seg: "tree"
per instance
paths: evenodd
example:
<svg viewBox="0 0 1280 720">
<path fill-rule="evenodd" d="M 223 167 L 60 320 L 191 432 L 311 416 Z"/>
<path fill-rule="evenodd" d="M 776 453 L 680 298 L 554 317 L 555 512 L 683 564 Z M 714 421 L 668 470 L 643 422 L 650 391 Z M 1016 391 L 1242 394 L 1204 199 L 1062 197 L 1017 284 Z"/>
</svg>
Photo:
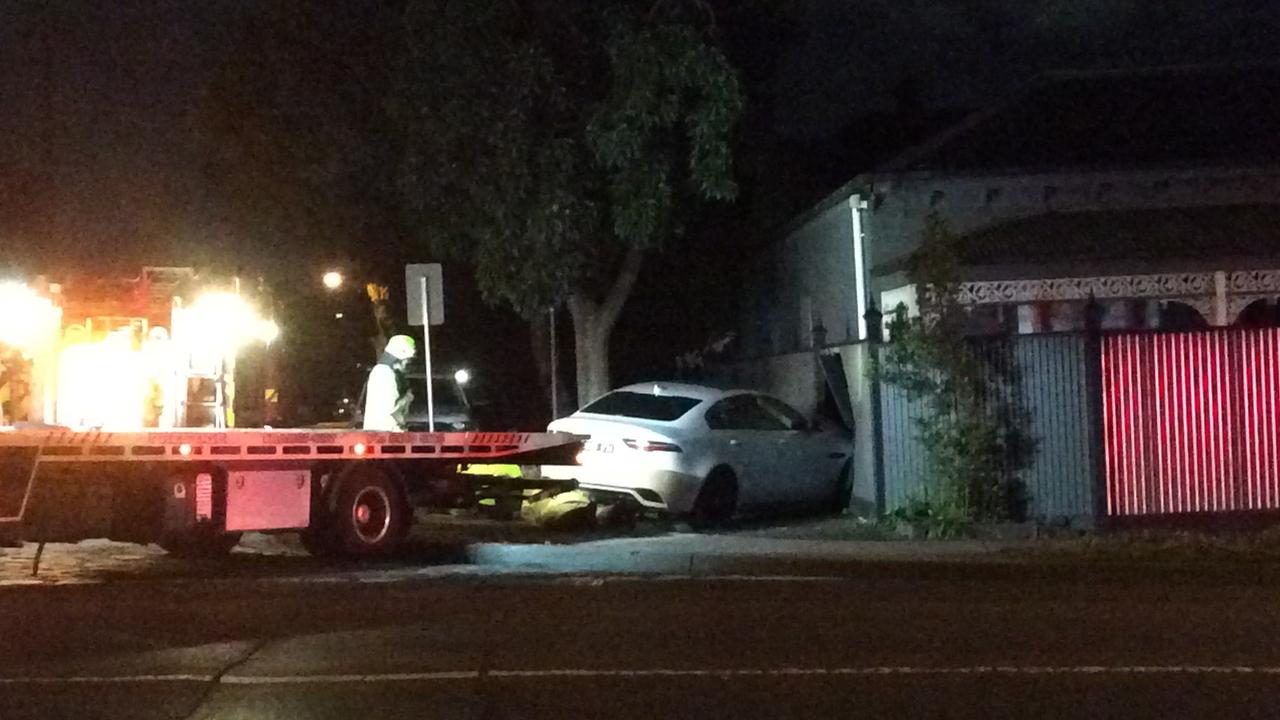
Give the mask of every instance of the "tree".
<svg viewBox="0 0 1280 720">
<path fill-rule="evenodd" d="M 737 190 L 732 171 L 734 129 L 744 106 L 737 74 L 714 43 L 714 19 L 705 3 L 694 0 L 627 1 L 475 0 L 468 2 L 418 2 L 407 12 L 408 50 L 395 110 L 408 139 L 401 181 L 419 231 L 437 249 L 473 263 L 481 290 L 489 301 L 506 304 L 527 318 L 543 318 L 548 307 L 566 304 L 574 323 L 579 401 L 583 403 L 609 389 L 609 340 L 648 253 L 666 248 L 681 237 L 687 210 L 698 201 L 733 199 Z"/>
<path fill-rule="evenodd" d="M 207 91 L 194 119 L 209 148 L 211 187 L 253 238 L 274 234 L 293 247 L 338 246 L 362 254 L 371 238 L 379 238 L 379 255 L 422 255 L 421 248 L 472 263 L 484 297 L 544 326 L 547 307 L 567 306 L 574 321 L 582 399 L 607 389 L 609 338 L 648 252 L 672 246 L 694 201 L 734 197 L 730 144 L 743 103 L 736 74 L 714 43 L 714 17 L 696 0 L 569 2 L 550 0 L 410 0 L 334 16 L 298 2 L 281 2 L 251 27 Z"/>
</svg>

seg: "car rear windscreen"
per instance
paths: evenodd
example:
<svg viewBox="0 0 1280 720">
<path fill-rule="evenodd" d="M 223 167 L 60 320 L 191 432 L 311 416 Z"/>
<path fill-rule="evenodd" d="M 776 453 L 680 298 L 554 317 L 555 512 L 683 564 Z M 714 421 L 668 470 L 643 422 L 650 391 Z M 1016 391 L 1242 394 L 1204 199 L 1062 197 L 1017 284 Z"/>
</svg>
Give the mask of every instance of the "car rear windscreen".
<svg viewBox="0 0 1280 720">
<path fill-rule="evenodd" d="M 610 415 L 659 421 L 674 421 L 699 404 L 701 400 L 681 396 L 661 395 L 624 391 L 618 391 L 606 395 L 583 408 L 580 412 L 604 415 Z"/>
</svg>

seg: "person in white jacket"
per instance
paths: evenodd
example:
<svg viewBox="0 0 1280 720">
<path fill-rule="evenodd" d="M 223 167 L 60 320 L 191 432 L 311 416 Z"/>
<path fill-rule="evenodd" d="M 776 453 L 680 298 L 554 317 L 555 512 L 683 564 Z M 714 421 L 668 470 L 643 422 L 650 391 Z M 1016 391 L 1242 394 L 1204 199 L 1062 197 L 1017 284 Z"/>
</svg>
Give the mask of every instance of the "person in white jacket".
<svg viewBox="0 0 1280 720">
<path fill-rule="evenodd" d="M 380 359 L 371 371 L 367 382 L 363 423 L 363 430 L 404 431 L 406 413 L 412 398 L 405 372 L 408 362 L 416 353 L 416 342 L 408 335 L 397 335 L 390 338 Z"/>
</svg>

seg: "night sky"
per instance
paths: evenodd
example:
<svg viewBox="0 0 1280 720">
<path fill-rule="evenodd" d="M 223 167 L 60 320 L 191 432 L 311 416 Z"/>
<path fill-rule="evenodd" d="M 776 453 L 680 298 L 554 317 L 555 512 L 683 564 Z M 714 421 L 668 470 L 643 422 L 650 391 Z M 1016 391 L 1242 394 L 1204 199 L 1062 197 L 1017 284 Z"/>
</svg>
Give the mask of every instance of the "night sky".
<svg viewBox="0 0 1280 720">
<path fill-rule="evenodd" d="M 5 260 L 22 259 L 40 265 L 55 257 L 77 264 L 80 253 L 108 250 L 126 266 L 166 253 L 179 263 L 207 244 L 208 237 L 240 245 L 217 220 L 235 210 L 210 206 L 190 116 L 199 97 L 266 4 L 220 0 L 7 2 L 0 6 L 0 189 L 0 222 Z M 772 79 L 756 91 L 758 110 L 773 104 L 771 123 L 781 136 L 809 139 L 832 135 L 862 114 L 892 109 L 905 82 L 911 83 L 928 106 L 973 108 L 1046 69 L 1273 59 L 1280 55 L 1280 4 L 1263 1 L 1198 0 L 1154 3 L 1143 0 L 815 0 L 790 3 L 795 31 L 773 50 L 781 56 Z"/>
<path fill-rule="evenodd" d="M 350 247 L 336 247 L 301 233 L 255 226 L 251 214 L 218 188 L 194 115 L 221 70 L 253 46 L 244 42 L 271 4 L 225 0 L 169 0 L 164 2 L 68 0 L 33 2 L 5 0 L 0 5 L 0 272 L 27 274 L 110 267 L 127 274 L 143 264 L 212 265 L 244 264 L 293 272 L 273 281 L 287 287 L 369 239 L 355 237 Z M 747 192 L 738 206 L 713 215 L 730 223 L 767 208 L 775 191 L 750 169 L 772 164 L 768 152 L 787 159 L 792 174 L 804 175 L 837 144 L 849 145 L 849 128 L 868 115 L 900 112 L 906 103 L 929 109 L 971 110 L 1049 69 L 1280 60 L 1280 3 L 1257 0 L 951 0 L 778 0 L 787 31 L 755 28 L 751 39 L 738 42 L 737 60 L 764 75 L 750 78 L 752 142 L 743 145 Z M 726 234 L 707 233 L 690 255 L 653 262 L 616 336 L 624 340 L 646 337 L 658 326 L 681 323 L 690 299 L 670 290 L 670 271 L 684 269 L 681 286 L 701 292 L 690 263 L 712 262 Z M 477 310 L 468 327 L 450 327 L 457 347 L 512 323 Z M 333 3 L 343 25 L 355 28 L 378 15 L 380 3 Z M 674 353 L 663 347 L 618 365 L 622 381 Z M 846 169 L 829 167 L 811 184 L 813 193 L 829 190 Z M 695 321 L 678 342 L 690 342 L 709 328 Z M 462 305 L 476 304 L 474 292 L 464 287 L 455 296 Z M 463 355 L 494 352 L 479 339 Z M 784 218 L 792 207 L 776 202 L 773 214 Z M 388 265 L 382 275 L 394 280 L 400 269 Z M 351 225 L 349 235 L 373 232 Z M 667 305 L 643 307 L 666 296 Z"/>
<path fill-rule="evenodd" d="M 0 23 L 0 125 L 3 196 L 0 200 L 0 222 L 5 258 L 21 261 L 33 272 L 107 261 L 119 267 L 182 262 L 204 234 L 210 213 L 202 204 L 200 162 L 187 119 L 192 104 L 227 49 L 236 25 L 249 19 L 233 2 L 53 2 L 7 2 Z"/>
</svg>

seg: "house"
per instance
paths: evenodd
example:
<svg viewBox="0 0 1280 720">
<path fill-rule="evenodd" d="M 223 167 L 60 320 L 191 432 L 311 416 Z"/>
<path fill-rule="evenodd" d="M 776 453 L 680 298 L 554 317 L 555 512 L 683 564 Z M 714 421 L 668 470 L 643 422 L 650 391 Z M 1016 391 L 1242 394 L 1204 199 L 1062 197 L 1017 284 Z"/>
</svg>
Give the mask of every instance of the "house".
<svg viewBox="0 0 1280 720">
<path fill-rule="evenodd" d="M 1184 67 L 1049 75 L 870 172 L 859 175 L 793 222 L 748 279 L 739 329 L 741 362 L 732 370 L 740 381 L 753 382 L 813 411 L 829 387 L 848 386 L 847 414 L 866 424 L 872 421 L 864 349 L 869 309 L 915 308 L 915 290 L 907 273 L 927 219 L 936 215 L 958 238 L 960 301 L 970 306 L 973 333 L 1018 335 L 1077 330 L 1084 326 L 1084 306 L 1092 297 L 1103 306 L 1102 327 L 1112 330 L 1276 325 L 1280 290 L 1280 84 L 1280 66 Z M 857 465 L 866 477 L 875 461 L 864 453 Z M 838 383 L 827 383 L 836 365 L 845 370 Z M 839 363 L 814 359 L 834 352 L 842 356 Z M 873 491 L 864 486 L 855 490 L 865 498 Z"/>
</svg>

